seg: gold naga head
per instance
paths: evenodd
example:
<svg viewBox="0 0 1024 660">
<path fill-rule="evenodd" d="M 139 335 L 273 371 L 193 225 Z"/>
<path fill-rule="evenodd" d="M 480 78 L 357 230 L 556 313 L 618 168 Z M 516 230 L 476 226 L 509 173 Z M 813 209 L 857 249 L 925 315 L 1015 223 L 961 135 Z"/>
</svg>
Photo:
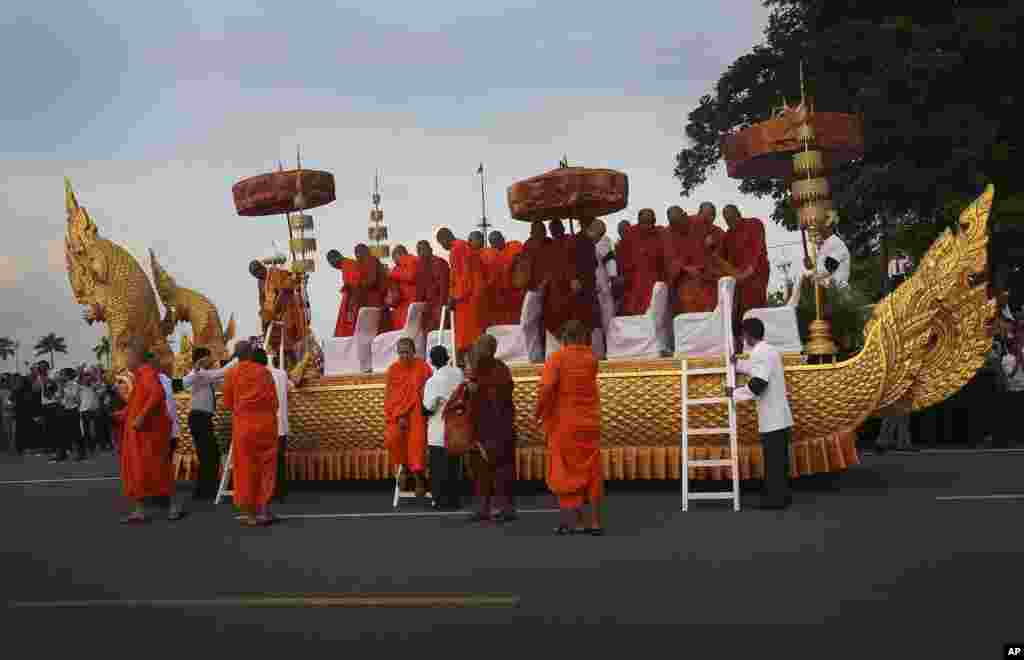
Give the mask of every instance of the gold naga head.
<svg viewBox="0 0 1024 660">
<path fill-rule="evenodd" d="M 65 178 L 67 222 L 65 241 L 65 264 L 73 294 L 77 303 L 85 305 L 93 304 L 96 282 L 90 251 L 98 239 L 97 229 L 85 209 L 78 204 L 69 180 Z"/>
</svg>

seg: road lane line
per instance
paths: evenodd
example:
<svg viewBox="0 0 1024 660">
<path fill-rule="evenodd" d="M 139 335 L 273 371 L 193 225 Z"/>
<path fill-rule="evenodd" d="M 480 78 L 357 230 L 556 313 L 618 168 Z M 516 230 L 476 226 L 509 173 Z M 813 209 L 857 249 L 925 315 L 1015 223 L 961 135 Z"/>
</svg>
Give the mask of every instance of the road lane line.
<svg viewBox="0 0 1024 660">
<path fill-rule="evenodd" d="M 154 600 L 85 600 L 81 601 L 13 602 L 8 604 L 8 608 L 41 608 L 46 609 L 63 608 L 124 607 L 135 608 L 145 607 L 158 608 L 232 607 L 291 608 L 335 607 L 350 608 L 428 608 L 519 607 L 520 597 L 513 595 L 431 594 L 356 594 L 322 595 L 312 594 L 283 597 L 255 597 L 208 599 Z"/>
<path fill-rule="evenodd" d="M 106 481 L 119 480 L 120 476 L 96 476 L 94 477 L 69 478 L 34 480 L 10 481 L 0 481 L 0 485 L 28 485 L 54 483 L 76 482 L 99 481 Z"/>
<path fill-rule="evenodd" d="M 460 516 L 469 517 L 470 513 L 463 511 L 425 511 L 421 512 L 390 512 L 356 513 L 314 514 L 274 514 L 281 519 L 328 519 L 391 518 L 414 517 L 431 517 Z M 558 513 L 560 509 L 527 509 L 517 511 L 517 514 L 540 513 Z M 234 518 L 239 519 L 245 518 L 244 514 L 237 514 Z"/>
<path fill-rule="evenodd" d="M 993 494 L 991 495 L 976 495 L 954 496 L 946 496 L 936 497 L 936 501 L 962 501 L 977 500 L 981 501 L 986 500 L 1005 500 L 1024 499 L 1024 494 Z"/>
</svg>

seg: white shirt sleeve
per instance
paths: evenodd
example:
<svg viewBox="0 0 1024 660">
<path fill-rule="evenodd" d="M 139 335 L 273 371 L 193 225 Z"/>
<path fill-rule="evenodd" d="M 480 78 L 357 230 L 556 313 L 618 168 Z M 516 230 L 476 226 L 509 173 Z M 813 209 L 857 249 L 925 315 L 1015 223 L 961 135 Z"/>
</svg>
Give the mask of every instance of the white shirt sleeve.
<svg viewBox="0 0 1024 660">
<path fill-rule="evenodd" d="M 734 390 L 734 399 L 737 401 L 748 401 L 756 399 L 756 397 L 752 391 L 746 386 L 742 386 Z"/>
<path fill-rule="evenodd" d="M 433 411 L 435 401 L 439 395 L 439 388 L 442 379 L 437 373 L 425 382 L 422 406 L 428 410 Z"/>
<path fill-rule="evenodd" d="M 736 364 L 736 372 L 743 374 L 749 374 L 751 367 L 751 362 L 748 358 L 743 360 L 738 360 Z"/>
</svg>

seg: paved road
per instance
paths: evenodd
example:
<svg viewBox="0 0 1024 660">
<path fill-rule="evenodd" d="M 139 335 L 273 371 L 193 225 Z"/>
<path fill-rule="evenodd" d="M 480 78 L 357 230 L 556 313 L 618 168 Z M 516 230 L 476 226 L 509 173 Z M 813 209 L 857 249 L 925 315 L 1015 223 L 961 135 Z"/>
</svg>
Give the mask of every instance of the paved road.
<svg viewBox="0 0 1024 660">
<path fill-rule="evenodd" d="M 94 648 L 108 657 L 128 657 L 138 643 L 169 652 L 211 655 L 230 642 L 260 656 L 275 650 L 298 652 L 297 642 L 335 642 L 331 652 L 439 652 L 481 655 L 497 640 L 499 649 L 552 655 L 557 651 L 668 652 L 681 657 L 708 648 L 717 657 L 762 657 L 773 651 L 790 658 L 864 657 L 995 658 L 1004 641 L 1024 639 L 1018 601 L 1024 533 L 1019 521 L 1024 499 L 945 501 L 936 497 L 1024 493 L 1024 454 L 887 455 L 866 457 L 864 464 L 836 478 L 800 480 L 794 508 L 786 512 L 728 511 L 726 505 L 697 503 L 697 511 L 680 513 L 678 486 L 637 482 L 610 485 L 606 538 L 552 537 L 556 516 L 538 511 L 504 527 L 478 528 L 454 517 L 294 518 L 269 529 L 244 529 L 233 523 L 231 505 L 199 507 L 184 521 L 129 528 L 116 524 L 122 505 L 118 481 L 73 481 L 33 484 L 0 483 L 0 503 L 6 519 L 0 542 L 0 581 L 7 601 L 208 599 L 241 595 L 369 592 L 511 594 L 521 599 L 515 609 L 326 609 L 178 608 L 8 609 L 0 612 L 4 648 L 29 648 L 39 657 Z M 283 514 L 389 513 L 387 484 L 324 484 L 300 487 L 278 511 Z M 85 464 L 56 467 L 40 459 L 0 458 L 0 482 L 99 477 L 117 472 L 110 456 Z M 524 510 L 549 510 L 554 501 L 536 486 L 519 503 Z"/>
</svg>

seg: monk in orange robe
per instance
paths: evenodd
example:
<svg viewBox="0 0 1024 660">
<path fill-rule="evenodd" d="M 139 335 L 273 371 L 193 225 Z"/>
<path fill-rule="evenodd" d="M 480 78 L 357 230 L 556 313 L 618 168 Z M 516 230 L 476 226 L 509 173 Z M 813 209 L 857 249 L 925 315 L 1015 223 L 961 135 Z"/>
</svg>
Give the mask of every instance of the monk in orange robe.
<svg viewBox="0 0 1024 660">
<path fill-rule="evenodd" d="M 416 289 L 415 300 L 427 302 L 423 325 L 425 332 L 437 330 L 441 327 L 441 309 L 448 304 L 448 299 L 450 283 L 450 272 L 448 263 L 442 258 L 434 255 L 430 243 L 426 241 L 419 241 L 417 245 L 418 258 L 416 276 Z M 447 329 L 451 324 L 446 324 Z"/>
<path fill-rule="evenodd" d="M 375 307 L 383 310 L 386 296 L 387 278 L 383 266 L 377 258 L 371 255 L 367 246 L 359 243 L 355 248 L 355 259 L 344 258 L 337 250 L 328 251 L 327 258 L 331 266 L 342 271 L 342 299 L 336 324 L 334 337 L 349 337 L 354 335 L 359 311 L 363 307 Z M 389 327 L 382 315 L 381 323 L 375 330 L 375 334 Z"/>
<path fill-rule="evenodd" d="M 666 279 L 663 237 L 661 230 L 655 226 L 656 218 L 653 209 L 642 209 L 638 214 L 637 224 L 631 228 L 620 245 L 622 255 L 616 255 L 623 272 L 625 283 L 621 315 L 626 316 L 634 316 L 646 314 L 650 305 L 654 284 Z"/>
<path fill-rule="evenodd" d="M 723 216 L 729 228 L 724 237 L 722 255 L 727 262 L 736 270 L 737 289 L 735 297 L 734 331 L 737 341 L 741 341 L 742 334 L 740 328 L 743 316 L 749 310 L 767 306 L 767 288 L 770 277 L 770 270 L 767 254 L 764 223 L 758 218 L 743 218 L 735 205 L 730 204 L 723 207 Z"/>
<path fill-rule="evenodd" d="M 455 325 L 454 330 L 457 365 L 464 366 L 467 354 L 475 342 L 491 323 L 493 299 L 485 267 L 481 258 L 482 236 L 479 232 L 473 232 L 471 242 L 457 240 L 449 229 L 443 228 L 437 232 L 437 242 L 450 253 L 451 276 L 450 280 L 449 303 L 455 313 Z"/>
<path fill-rule="evenodd" d="M 492 272 L 493 292 L 495 303 L 493 324 L 518 325 L 521 319 L 522 306 L 525 295 L 525 289 L 514 286 L 513 277 L 517 257 L 524 252 L 523 244 L 518 241 L 506 242 L 500 231 L 492 231 L 488 237 L 490 247 L 480 251 L 485 266 Z"/>
<path fill-rule="evenodd" d="M 539 390 L 536 417 L 545 434 L 548 454 L 546 481 L 550 489 L 558 498 L 563 515 L 562 524 L 554 531 L 560 535 L 572 533 L 603 534 L 599 506 L 604 494 L 604 481 L 600 445 L 600 401 L 597 383 L 598 364 L 590 346 L 590 333 L 583 324 L 573 321 L 567 324 L 562 337 L 562 349 L 548 358 L 545 364 Z M 591 526 L 583 527 L 582 509 L 585 503 L 591 504 Z"/>
<path fill-rule="evenodd" d="M 516 519 L 513 490 L 514 486 L 517 436 L 515 426 L 514 382 L 509 367 L 502 361 L 494 357 L 497 349 L 497 341 L 492 335 L 484 334 L 476 342 L 470 367 L 466 372 L 475 436 L 483 451 L 470 455 L 480 501 L 480 510 L 470 519 L 474 522 L 508 522 Z M 497 514 L 492 508 L 492 500 L 496 504 Z"/>
<path fill-rule="evenodd" d="M 721 248 L 724 238 L 724 232 L 713 224 L 716 208 L 710 202 L 704 202 L 698 215 L 688 217 L 679 206 L 669 208 L 670 230 L 665 233 L 665 245 L 669 286 L 671 293 L 673 315 L 713 311 L 717 304 L 717 283 L 719 278 L 731 272 L 721 255 Z"/>
<path fill-rule="evenodd" d="M 279 403 L 273 378 L 265 363 L 266 353 L 255 350 L 246 342 L 240 342 L 236 348 L 239 363 L 226 372 L 222 389 L 224 406 L 232 412 L 232 466 L 234 502 L 246 515 L 242 522 L 248 526 L 268 525 L 273 521 L 268 506 L 275 489 L 278 454 L 278 419 L 277 414 Z"/>
<path fill-rule="evenodd" d="M 168 460 L 171 449 L 172 421 L 169 416 L 163 387 L 157 369 L 144 359 L 145 347 L 141 341 L 132 341 L 128 349 L 127 362 L 132 374 L 132 390 L 125 412 L 120 451 L 120 467 L 124 495 L 134 503 L 134 510 L 120 522 L 128 524 L 149 522 L 143 505 L 147 498 L 173 498 L 175 487 L 172 463 Z M 172 507 L 171 519 L 181 518 L 181 512 Z"/>
<path fill-rule="evenodd" d="M 415 481 L 416 495 L 422 498 L 425 494 L 424 466 L 427 443 L 426 426 L 422 405 L 424 385 L 433 373 L 427 362 L 415 356 L 415 343 L 408 337 L 400 339 L 397 348 L 399 359 L 389 367 L 386 373 L 386 383 L 384 409 L 386 422 L 385 443 L 391 465 L 403 467 L 407 473 L 411 473 Z"/>
<path fill-rule="evenodd" d="M 573 303 L 574 291 L 571 283 L 579 278 L 580 274 L 577 269 L 576 249 L 577 245 L 575 236 L 566 236 L 564 225 L 561 220 L 556 219 L 548 223 L 552 238 L 545 246 L 538 264 L 540 271 L 539 276 L 542 280 L 543 302 L 542 322 L 545 330 L 556 337 L 560 336 L 565 323 L 573 317 Z M 592 280 L 595 273 L 589 272 Z"/>
<path fill-rule="evenodd" d="M 389 295 L 393 304 L 389 305 L 391 312 L 391 330 L 403 330 L 406 324 L 409 306 L 415 302 L 419 302 L 416 283 L 418 264 L 418 258 L 409 254 L 404 246 L 398 244 L 391 253 L 395 265 L 389 274 Z"/>
</svg>

